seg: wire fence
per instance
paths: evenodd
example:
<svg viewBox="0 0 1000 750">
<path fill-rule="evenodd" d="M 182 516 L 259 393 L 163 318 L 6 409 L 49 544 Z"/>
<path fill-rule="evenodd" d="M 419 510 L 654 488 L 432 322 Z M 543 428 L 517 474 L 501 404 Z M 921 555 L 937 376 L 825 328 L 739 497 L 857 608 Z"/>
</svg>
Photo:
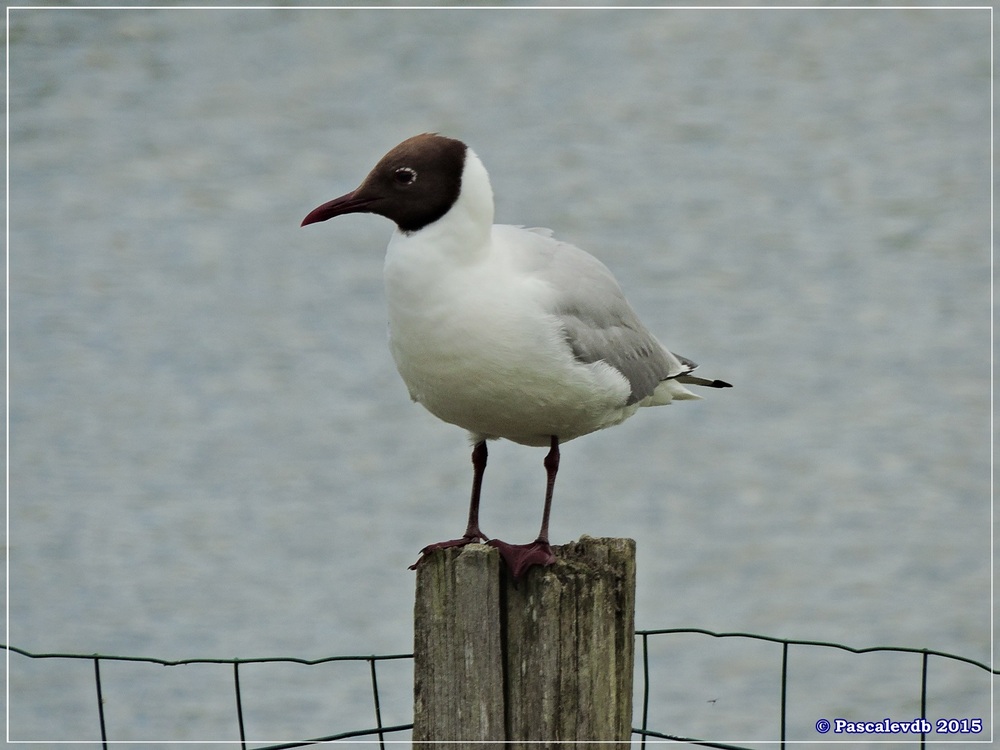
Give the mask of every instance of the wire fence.
<svg viewBox="0 0 1000 750">
<path fill-rule="evenodd" d="M 373 725 L 292 742 L 253 746 L 250 750 L 280 750 L 348 739 L 378 743 L 383 750 L 386 743 L 405 738 L 404 733 L 413 728 L 413 723 L 385 725 L 378 679 L 378 665 L 387 662 L 412 659 L 412 654 L 332 656 L 312 660 L 292 657 L 238 658 L 228 659 L 202 658 L 174 660 L 144 657 L 70 653 L 34 653 L 10 645 L 0 644 L 7 652 L 34 660 L 61 660 L 90 662 L 93 666 L 93 688 L 101 744 L 105 748 L 115 740 L 109 736 L 105 713 L 105 690 L 102 684 L 102 665 L 117 662 L 145 663 L 171 667 L 190 665 L 210 665 L 229 666 L 232 671 L 232 706 L 234 722 L 241 748 L 249 750 L 241 686 L 241 667 L 258 664 L 294 664 L 313 666 L 335 662 L 362 662 L 368 665 Z M 637 676 L 640 694 L 636 696 L 636 708 L 641 709 L 639 726 L 632 729 L 633 736 L 644 749 L 648 741 L 662 742 L 670 741 L 726 750 L 755 750 L 747 746 L 701 739 L 663 732 L 650 727 L 650 702 L 653 684 L 651 673 L 651 639 L 683 635 L 700 635 L 718 639 L 735 639 L 770 643 L 780 646 L 780 694 L 776 719 L 781 748 L 787 744 L 790 652 L 804 648 L 837 650 L 854 654 L 885 652 L 914 655 L 920 662 L 920 686 L 913 694 L 919 696 L 920 718 L 928 718 L 929 664 L 932 658 L 963 664 L 982 670 L 992 677 L 1000 674 L 999 670 L 977 660 L 933 649 L 887 646 L 857 648 L 834 642 L 788 639 L 743 632 L 716 632 L 699 628 L 638 630 Z M 925 720 L 912 738 L 923 748 L 936 727 Z M 953 732 L 963 732 L 970 738 L 987 741 L 984 731 L 992 728 L 980 725 L 978 732 L 956 726 Z"/>
<path fill-rule="evenodd" d="M 788 724 L 790 647 L 803 647 L 838 650 L 852 654 L 885 653 L 911 654 L 920 656 L 919 718 L 928 718 L 928 669 L 930 657 L 971 665 L 993 676 L 1000 675 L 1000 671 L 973 659 L 932 649 L 889 646 L 880 646 L 857 648 L 834 642 L 811 640 L 787 639 L 745 632 L 716 632 L 699 628 L 674 628 L 670 629 L 639 630 L 636 634 L 641 644 L 639 659 L 642 671 L 641 725 L 632 732 L 641 738 L 641 747 L 645 747 L 647 738 L 680 742 L 725 750 L 753 750 L 743 746 L 679 736 L 650 729 L 648 725 L 651 688 L 650 667 L 650 637 L 684 634 L 697 634 L 719 639 L 743 639 L 781 645 L 779 714 L 777 718 L 780 747 L 786 747 Z M 937 729 L 934 723 L 924 721 L 919 724 L 919 747 L 925 748 L 929 734 Z M 819 718 L 816 723 L 816 737 L 820 738 L 833 727 L 828 724 L 823 729 L 819 723 L 829 720 Z M 989 728 L 980 724 L 977 739 L 983 739 L 982 731 Z M 970 725 L 965 734 L 975 734 Z M 954 734 L 962 731 L 957 726 Z"/>
<path fill-rule="evenodd" d="M 365 728 L 350 730 L 294 742 L 258 746 L 252 750 L 281 750 L 346 739 L 376 738 L 383 749 L 387 735 L 412 730 L 412 724 L 385 726 L 382 720 L 382 708 L 377 673 L 377 663 L 413 658 L 412 654 L 332 656 L 315 659 L 287 657 L 235 658 L 201 658 L 170 660 L 148 657 L 123 656 L 98 654 L 52 653 L 34 653 L 12 646 L 0 644 L 2 648 L 30 659 L 47 660 L 51 659 L 86 661 L 92 662 L 97 712 L 102 746 L 106 749 L 110 741 L 104 709 L 105 695 L 101 677 L 101 664 L 112 662 L 144 663 L 172 667 L 205 664 L 231 666 L 233 678 L 233 705 L 241 748 L 247 750 L 248 743 L 241 685 L 240 667 L 255 664 L 295 664 L 311 666 L 336 662 L 366 662 L 369 667 L 374 726 Z"/>
</svg>

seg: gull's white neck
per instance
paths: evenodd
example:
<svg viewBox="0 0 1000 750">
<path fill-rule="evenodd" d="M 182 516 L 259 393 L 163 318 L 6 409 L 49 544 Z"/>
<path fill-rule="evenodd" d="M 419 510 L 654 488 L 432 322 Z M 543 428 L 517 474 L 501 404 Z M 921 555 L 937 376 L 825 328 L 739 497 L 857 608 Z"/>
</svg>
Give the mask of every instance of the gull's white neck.
<svg viewBox="0 0 1000 750">
<path fill-rule="evenodd" d="M 405 233 L 398 230 L 394 233 L 388 247 L 386 261 L 387 270 L 395 260 L 403 260 L 403 256 L 418 252 L 421 256 L 420 263 L 433 267 L 439 263 L 462 264 L 478 260 L 488 251 L 494 212 L 493 194 L 486 169 L 473 151 L 468 148 L 462 175 L 459 197 L 448 212 L 440 219 L 413 233 Z"/>
</svg>

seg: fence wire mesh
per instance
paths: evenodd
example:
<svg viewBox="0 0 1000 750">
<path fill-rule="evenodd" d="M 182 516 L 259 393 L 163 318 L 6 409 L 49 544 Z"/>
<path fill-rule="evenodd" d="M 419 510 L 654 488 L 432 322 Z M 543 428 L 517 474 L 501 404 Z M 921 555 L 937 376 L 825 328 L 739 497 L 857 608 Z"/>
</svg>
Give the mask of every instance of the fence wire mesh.
<svg viewBox="0 0 1000 750">
<path fill-rule="evenodd" d="M 790 652 L 803 648 L 835 650 L 855 655 L 881 653 L 909 654 L 919 661 L 919 687 L 914 687 L 911 698 L 919 701 L 919 718 L 927 718 L 933 709 L 929 704 L 929 666 L 931 657 L 969 665 L 987 673 L 990 680 L 1000 672 L 985 663 L 969 658 L 933 649 L 892 646 L 855 647 L 829 641 L 789 639 L 744 632 L 717 632 L 700 628 L 671 628 L 669 629 L 639 630 L 636 634 L 640 641 L 637 656 L 637 668 L 641 670 L 641 695 L 637 696 L 638 706 L 641 710 L 639 727 L 633 727 L 633 734 L 640 737 L 640 747 L 645 747 L 647 739 L 666 740 L 725 750 L 754 750 L 743 745 L 712 741 L 655 730 L 649 727 L 650 699 L 653 682 L 650 675 L 650 640 L 659 636 L 694 635 L 708 636 L 717 639 L 735 639 L 762 642 L 780 646 L 780 686 L 777 698 L 778 707 L 775 719 L 778 742 L 783 749 L 789 741 L 788 724 L 790 696 L 789 681 Z M 919 726 L 922 731 L 913 733 L 904 739 L 911 739 L 922 748 L 926 746 L 928 736 L 937 727 L 932 723 Z M 991 720 L 988 727 L 981 725 L 978 733 L 967 731 L 962 738 L 989 742 L 992 726 Z M 816 730 L 808 741 L 824 740 L 824 734 L 818 727 L 819 723 L 827 720 L 816 715 Z M 829 740 L 852 741 L 852 736 L 829 736 Z M 992 707 L 992 684 L 989 690 L 989 706 Z M 987 721 L 987 716 L 981 716 L 981 721 Z M 765 698 L 768 704 L 773 701 L 769 698 Z"/>
<path fill-rule="evenodd" d="M 8 672 L 10 654 L 33 660 L 89 661 L 93 668 L 93 689 L 101 744 L 105 748 L 116 741 L 110 732 L 105 714 L 106 691 L 102 681 L 102 666 L 118 662 L 144 663 L 169 667 L 213 665 L 231 668 L 233 727 L 242 750 L 281 750 L 343 740 L 366 741 L 384 748 L 387 742 L 407 741 L 405 734 L 414 724 L 387 724 L 383 722 L 383 711 L 378 679 L 378 665 L 387 662 L 412 659 L 412 654 L 331 656 L 315 659 L 287 657 L 237 658 L 199 658 L 172 660 L 149 657 L 70 653 L 37 653 L 6 644 L 0 644 L 8 653 Z M 263 664 L 295 664 L 310 667 L 334 662 L 359 662 L 367 664 L 372 725 L 289 742 L 259 744 L 248 738 L 240 669 Z M 652 672 L 651 643 L 660 638 L 692 635 L 768 643 L 780 648 L 780 685 L 774 719 L 781 748 L 791 741 L 788 736 L 789 668 L 792 653 L 804 648 L 835 650 L 852 654 L 893 653 L 910 655 L 919 661 L 919 685 L 913 688 L 913 698 L 919 700 L 919 716 L 927 719 L 929 709 L 929 666 L 932 659 L 967 665 L 985 672 L 991 681 L 1000 671 L 974 659 L 933 649 L 891 646 L 855 647 L 828 641 L 788 639 L 743 632 L 717 632 L 700 628 L 671 628 L 636 631 L 637 642 L 635 710 L 640 724 L 632 729 L 634 745 L 644 748 L 648 742 L 674 742 L 726 750 L 756 750 L 747 745 L 702 739 L 652 728 L 650 720 L 654 678 Z M 964 739 L 990 741 L 991 723 L 976 734 L 965 733 Z M 923 749 L 934 726 L 911 737 Z M 992 683 L 989 702 L 992 708 Z"/>
</svg>

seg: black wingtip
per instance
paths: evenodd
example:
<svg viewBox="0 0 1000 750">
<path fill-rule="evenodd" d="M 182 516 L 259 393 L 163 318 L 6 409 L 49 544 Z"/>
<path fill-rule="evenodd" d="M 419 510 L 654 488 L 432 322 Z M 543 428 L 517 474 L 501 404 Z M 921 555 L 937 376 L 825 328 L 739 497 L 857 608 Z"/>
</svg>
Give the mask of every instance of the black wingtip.
<svg viewBox="0 0 1000 750">
<path fill-rule="evenodd" d="M 681 383 L 695 385 L 700 387 L 723 388 L 727 388 L 734 387 L 729 383 L 718 379 L 712 380 L 684 373 L 676 377 L 676 380 Z"/>
</svg>

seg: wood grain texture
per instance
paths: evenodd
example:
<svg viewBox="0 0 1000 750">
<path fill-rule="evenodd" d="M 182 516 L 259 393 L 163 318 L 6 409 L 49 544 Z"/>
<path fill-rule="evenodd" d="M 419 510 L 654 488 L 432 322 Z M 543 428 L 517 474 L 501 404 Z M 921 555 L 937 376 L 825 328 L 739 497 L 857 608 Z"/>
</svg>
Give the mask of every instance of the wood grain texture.
<svg viewBox="0 0 1000 750">
<path fill-rule="evenodd" d="M 515 586 L 494 549 L 481 544 L 437 552 L 418 567 L 415 613 L 415 691 L 414 742 L 461 740 L 484 742 L 543 742 L 538 747 L 568 741 L 628 742 L 631 733 L 634 644 L 635 550 L 634 540 L 583 537 L 577 542 L 553 548 L 558 562 L 546 568 L 532 568 Z"/>
</svg>

